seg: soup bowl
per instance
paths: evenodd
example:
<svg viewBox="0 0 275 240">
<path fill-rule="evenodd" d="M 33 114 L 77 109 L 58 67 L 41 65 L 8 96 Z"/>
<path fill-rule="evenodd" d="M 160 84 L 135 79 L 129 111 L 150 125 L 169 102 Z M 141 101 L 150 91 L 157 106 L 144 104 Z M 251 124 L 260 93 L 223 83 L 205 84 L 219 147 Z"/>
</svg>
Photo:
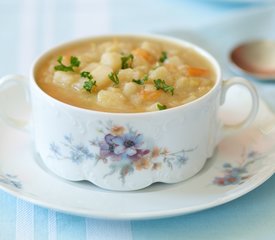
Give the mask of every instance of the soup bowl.
<svg viewBox="0 0 275 240">
<path fill-rule="evenodd" d="M 193 176 L 201 170 L 207 159 L 211 157 L 215 148 L 226 132 L 236 132 L 240 129 L 247 127 L 254 119 L 258 110 L 258 97 L 255 88 L 246 80 L 238 77 L 234 77 L 228 80 L 222 80 L 221 69 L 217 61 L 209 53 L 195 45 L 180 39 L 164 36 L 148 35 L 116 35 L 92 37 L 63 44 L 48 51 L 35 60 L 28 78 L 17 75 L 11 75 L 4 77 L 0 80 L 0 88 L 4 88 L 7 83 L 13 83 L 24 86 L 27 92 L 26 100 L 29 95 L 32 111 L 30 121 L 30 131 L 33 138 L 35 152 L 39 155 L 48 169 L 60 177 L 72 181 L 79 181 L 86 180 L 104 189 L 126 191 L 142 189 L 156 182 L 175 183 L 185 180 Z M 44 60 L 61 49 L 68 48 L 73 45 L 80 45 L 89 41 L 106 41 L 114 38 L 119 39 L 130 38 L 151 41 L 169 42 L 185 49 L 190 49 L 205 59 L 211 66 L 215 75 L 213 86 L 207 93 L 188 103 L 161 111 L 128 113 L 100 111 L 82 108 L 61 101 L 53 97 L 43 90 L 37 82 L 37 73 L 42 68 Z M 219 108 L 224 102 L 227 90 L 232 86 L 237 84 L 245 86 L 251 95 L 252 106 L 249 113 L 242 122 L 229 126 L 225 125 L 219 117 Z M 24 129 L 25 125 L 1 112 L 1 117 L 9 124 Z"/>
</svg>

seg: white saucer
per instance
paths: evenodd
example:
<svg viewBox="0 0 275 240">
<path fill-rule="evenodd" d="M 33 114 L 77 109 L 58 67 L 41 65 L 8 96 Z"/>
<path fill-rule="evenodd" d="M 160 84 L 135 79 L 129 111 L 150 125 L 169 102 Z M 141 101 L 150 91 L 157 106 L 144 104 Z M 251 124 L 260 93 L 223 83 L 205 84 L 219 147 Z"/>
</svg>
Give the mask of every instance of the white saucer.
<svg viewBox="0 0 275 240">
<path fill-rule="evenodd" d="M 176 184 L 155 184 L 143 190 L 128 192 L 114 192 L 103 190 L 89 183 L 83 182 L 71 182 L 63 180 L 50 173 L 33 153 L 30 135 L 11 128 L 0 122 L 0 188 L 15 196 L 38 205 L 68 213 L 90 217 L 110 219 L 146 219 L 167 217 L 186 214 L 217 206 L 237 198 L 256 188 L 273 175 L 275 167 L 275 155 L 271 152 L 275 144 L 275 123 L 274 116 L 261 101 L 260 112 L 254 125 L 250 128 L 232 137 L 225 139 L 220 143 L 214 156 L 207 163 L 201 172 L 194 177 L 184 182 Z M 249 95 L 241 88 L 235 88 L 228 96 L 226 105 L 222 111 L 222 117 L 231 122 L 242 117 L 249 108 Z"/>
</svg>

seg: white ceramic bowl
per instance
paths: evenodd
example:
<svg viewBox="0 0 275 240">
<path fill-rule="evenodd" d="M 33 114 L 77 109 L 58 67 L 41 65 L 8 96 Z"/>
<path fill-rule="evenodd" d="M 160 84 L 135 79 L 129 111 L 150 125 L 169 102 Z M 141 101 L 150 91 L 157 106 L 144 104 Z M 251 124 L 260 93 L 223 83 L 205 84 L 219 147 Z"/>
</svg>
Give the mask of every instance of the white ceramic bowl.
<svg viewBox="0 0 275 240">
<path fill-rule="evenodd" d="M 191 48 L 204 57 L 212 64 L 217 77 L 214 87 L 205 95 L 187 104 L 163 111 L 139 113 L 110 113 L 93 111 L 72 106 L 57 100 L 42 91 L 35 81 L 34 75 L 44 58 L 61 48 L 74 44 L 88 41 L 96 38 L 101 40 L 126 37 L 122 35 L 112 35 L 83 39 L 61 45 L 45 53 L 35 61 L 30 74 L 28 87 L 30 91 L 32 110 L 31 128 L 34 140 L 35 150 L 41 157 L 47 167 L 54 173 L 63 178 L 74 181 L 87 180 L 105 189 L 126 191 L 144 188 L 155 182 L 174 183 L 188 179 L 200 171 L 207 159 L 212 156 L 213 152 L 225 129 L 239 129 L 245 127 L 253 121 L 258 109 L 258 97 L 256 92 L 249 82 L 240 78 L 234 78 L 222 82 L 220 67 L 216 60 L 207 52 L 192 44 L 183 40 L 157 35 L 131 35 L 131 37 L 142 39 L 167 41 L 184 47 Z M 252 109 L 244 121 L 234 126 L 225 127 L 218 117 L 219 106 L 223 103 L 227 89 L 234 84 L 244 85 L 250 92 L 252 97 Z M 15 81 L 18 85 L 24 81 L 21 76 L 11 75 L 0 79 L 0 89 L 8 82 Z M 16 120 L 12 120 L 2 113 L 2 117 L 9 123 L 17 124 Z"/>
</svg>

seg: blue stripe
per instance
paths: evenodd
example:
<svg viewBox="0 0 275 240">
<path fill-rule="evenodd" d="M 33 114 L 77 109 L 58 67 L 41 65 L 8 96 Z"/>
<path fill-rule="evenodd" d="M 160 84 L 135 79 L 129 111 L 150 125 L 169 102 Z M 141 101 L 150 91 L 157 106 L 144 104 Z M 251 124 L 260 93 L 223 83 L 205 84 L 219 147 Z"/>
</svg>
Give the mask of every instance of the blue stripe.
<svg viewBox="0 0 275 240">
<path fill-rule="evenodd" d="M 34 239 L 45 240 L 49 239 L 48 238 L 48 210 L 37 206 L 35 206 L 34 209 Z"/>
<path fill-rule="evenodd" d="M 4 56 L 4 60 L 3 58 L 0 59 L 1 64 L 0 73 L 0 77 L 7 74 L 16 73 L 16 68 L 14 64 L 16 61 L 15 56 L 17 56 L 20 44 L 18 43 L 20 28 L 20 14 L 19 14 L 21 7 L 21 1 L 8 1 L 10 2 L 4 1 L 6 2 L 0 2 L 0 10 L 1 8 L 0 21 L 1 25 L 0 38 L 1 42 L 0 47 L 0 52 L 2 57 Z"/>
<path fill-rule="evenodd" d="M 224 240 L 239 239 L 274 239 L 274 227 L 275 216 L 274 205 L 275 193 L 274 189 L 275 183 L 275 175 L 271 179 L 255 190 L 236 200 L 218 207 L 197 213 L 184 216 L 151 221 L 137 221 L 132 223 L 132 230 L 134 238 L 140 240 L 146 239 L 155 240 L 162 240 L 171 239 L 175 240 L 190 239 L 220 239 Z M 265 219 L 269 219 L 269 221 L 265 221 Z"/>
<path fill-rule="evenodd" d="M 7 240 L 13 240 L 15 239 L 15 235 L 16 215 L 16 199 L 10 195 L 2 191 L 0 191 L 0 227 L 1 225 L 0 234 L 0 239 Z"/>
<path fill-rule="evenodd" d="M 86 240 L 86 231 L 85 218 L 81 217 L 74 216 L 61 213 L 56 213 L 56 222 L 57 240 L 64 240 L 73 239 L 82 240 Z"/>
</svg>

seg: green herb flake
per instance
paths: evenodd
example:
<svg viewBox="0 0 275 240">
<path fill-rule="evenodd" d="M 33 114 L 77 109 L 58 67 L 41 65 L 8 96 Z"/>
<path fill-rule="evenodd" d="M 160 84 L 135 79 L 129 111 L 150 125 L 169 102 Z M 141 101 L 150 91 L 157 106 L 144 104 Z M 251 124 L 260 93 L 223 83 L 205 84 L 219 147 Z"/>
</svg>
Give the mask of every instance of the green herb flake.
<svg viewBox="0 0 275 240">
<path fill-rule="evenodd" d="M 84 71 L 82 72 L 81 72 L 80 76 L 83 78 L 87 78 L 88 80 L 84 82 L 83 87 L 86 91 L 91 92 L 93 87 L 96 86 L 96 81 L 93 80 L 93 77 L 90 72 Z"/>
<path fill-rule="evenodd" d="M 139 85 L 144 85 L 145 83 L 148 79 L 148 75 L 146 75 L 141 79 L 133 79 L 132 82 L 134 82 Z"/>
<path fill-rule="evenodd" d="M 159 110 L 163 110 L 167 109 L 167 106 L 165 105 L 163 105 L 159 103 L 157 103 L 157 107 Z"/>
<path fill-rule="evenodd" d="M 132 66 L 133 58 L 134 58 L 132 54 L 128 54 L 130 55 L 122 56 L 121 59 L 121 69 L 125 69 L 133 67 Z"/>
<path fill-rule="evenodd" d="M 71 56 L 70 61 L 72 67 L 79 67 L 80 66 L 80 62 L 78 58 L 74 56 Z"/>
<path fill-rule="evenodd" d="M 161 56 L 159 59 L 159 62 L 164 63 L 167 58 L 168 58 L 167 53 L 168 52 L 162 51 Z"/>
<path fill-rule="evenodd" d="M 63 56 L 59 56 L 57 60 L 57 61 L 59 64 L 60 65 L 56 65 L 54 68 L 56 71 L 73 72 L 75 67 L 79 67 L 80 66 L 80 62 L 78 58 L 74 56 L 71 56 L 70 60 L 70 64 L 71 65 L 67 66 L 62 63 L 63 59 Z"/>
<path fill-rule="evenodd" d="M 164 92 L 168 92 L 172 95 L 174 95 L 174 87 L 172 86 L 167 85 L 164 80 L 158 79 L 153 81 L 155 82 L 154 83 L 157 90 L 161 90 L 160 89 L 164 91 Z"/>
<path fill-rule="evenodd" d="M 118 86 L 119 82 L 119 79 L 116 73 L 113 72 L 108 75 L 108 76 L 110 80 L 114 83 L 114 86 Z"/>
</svg>

